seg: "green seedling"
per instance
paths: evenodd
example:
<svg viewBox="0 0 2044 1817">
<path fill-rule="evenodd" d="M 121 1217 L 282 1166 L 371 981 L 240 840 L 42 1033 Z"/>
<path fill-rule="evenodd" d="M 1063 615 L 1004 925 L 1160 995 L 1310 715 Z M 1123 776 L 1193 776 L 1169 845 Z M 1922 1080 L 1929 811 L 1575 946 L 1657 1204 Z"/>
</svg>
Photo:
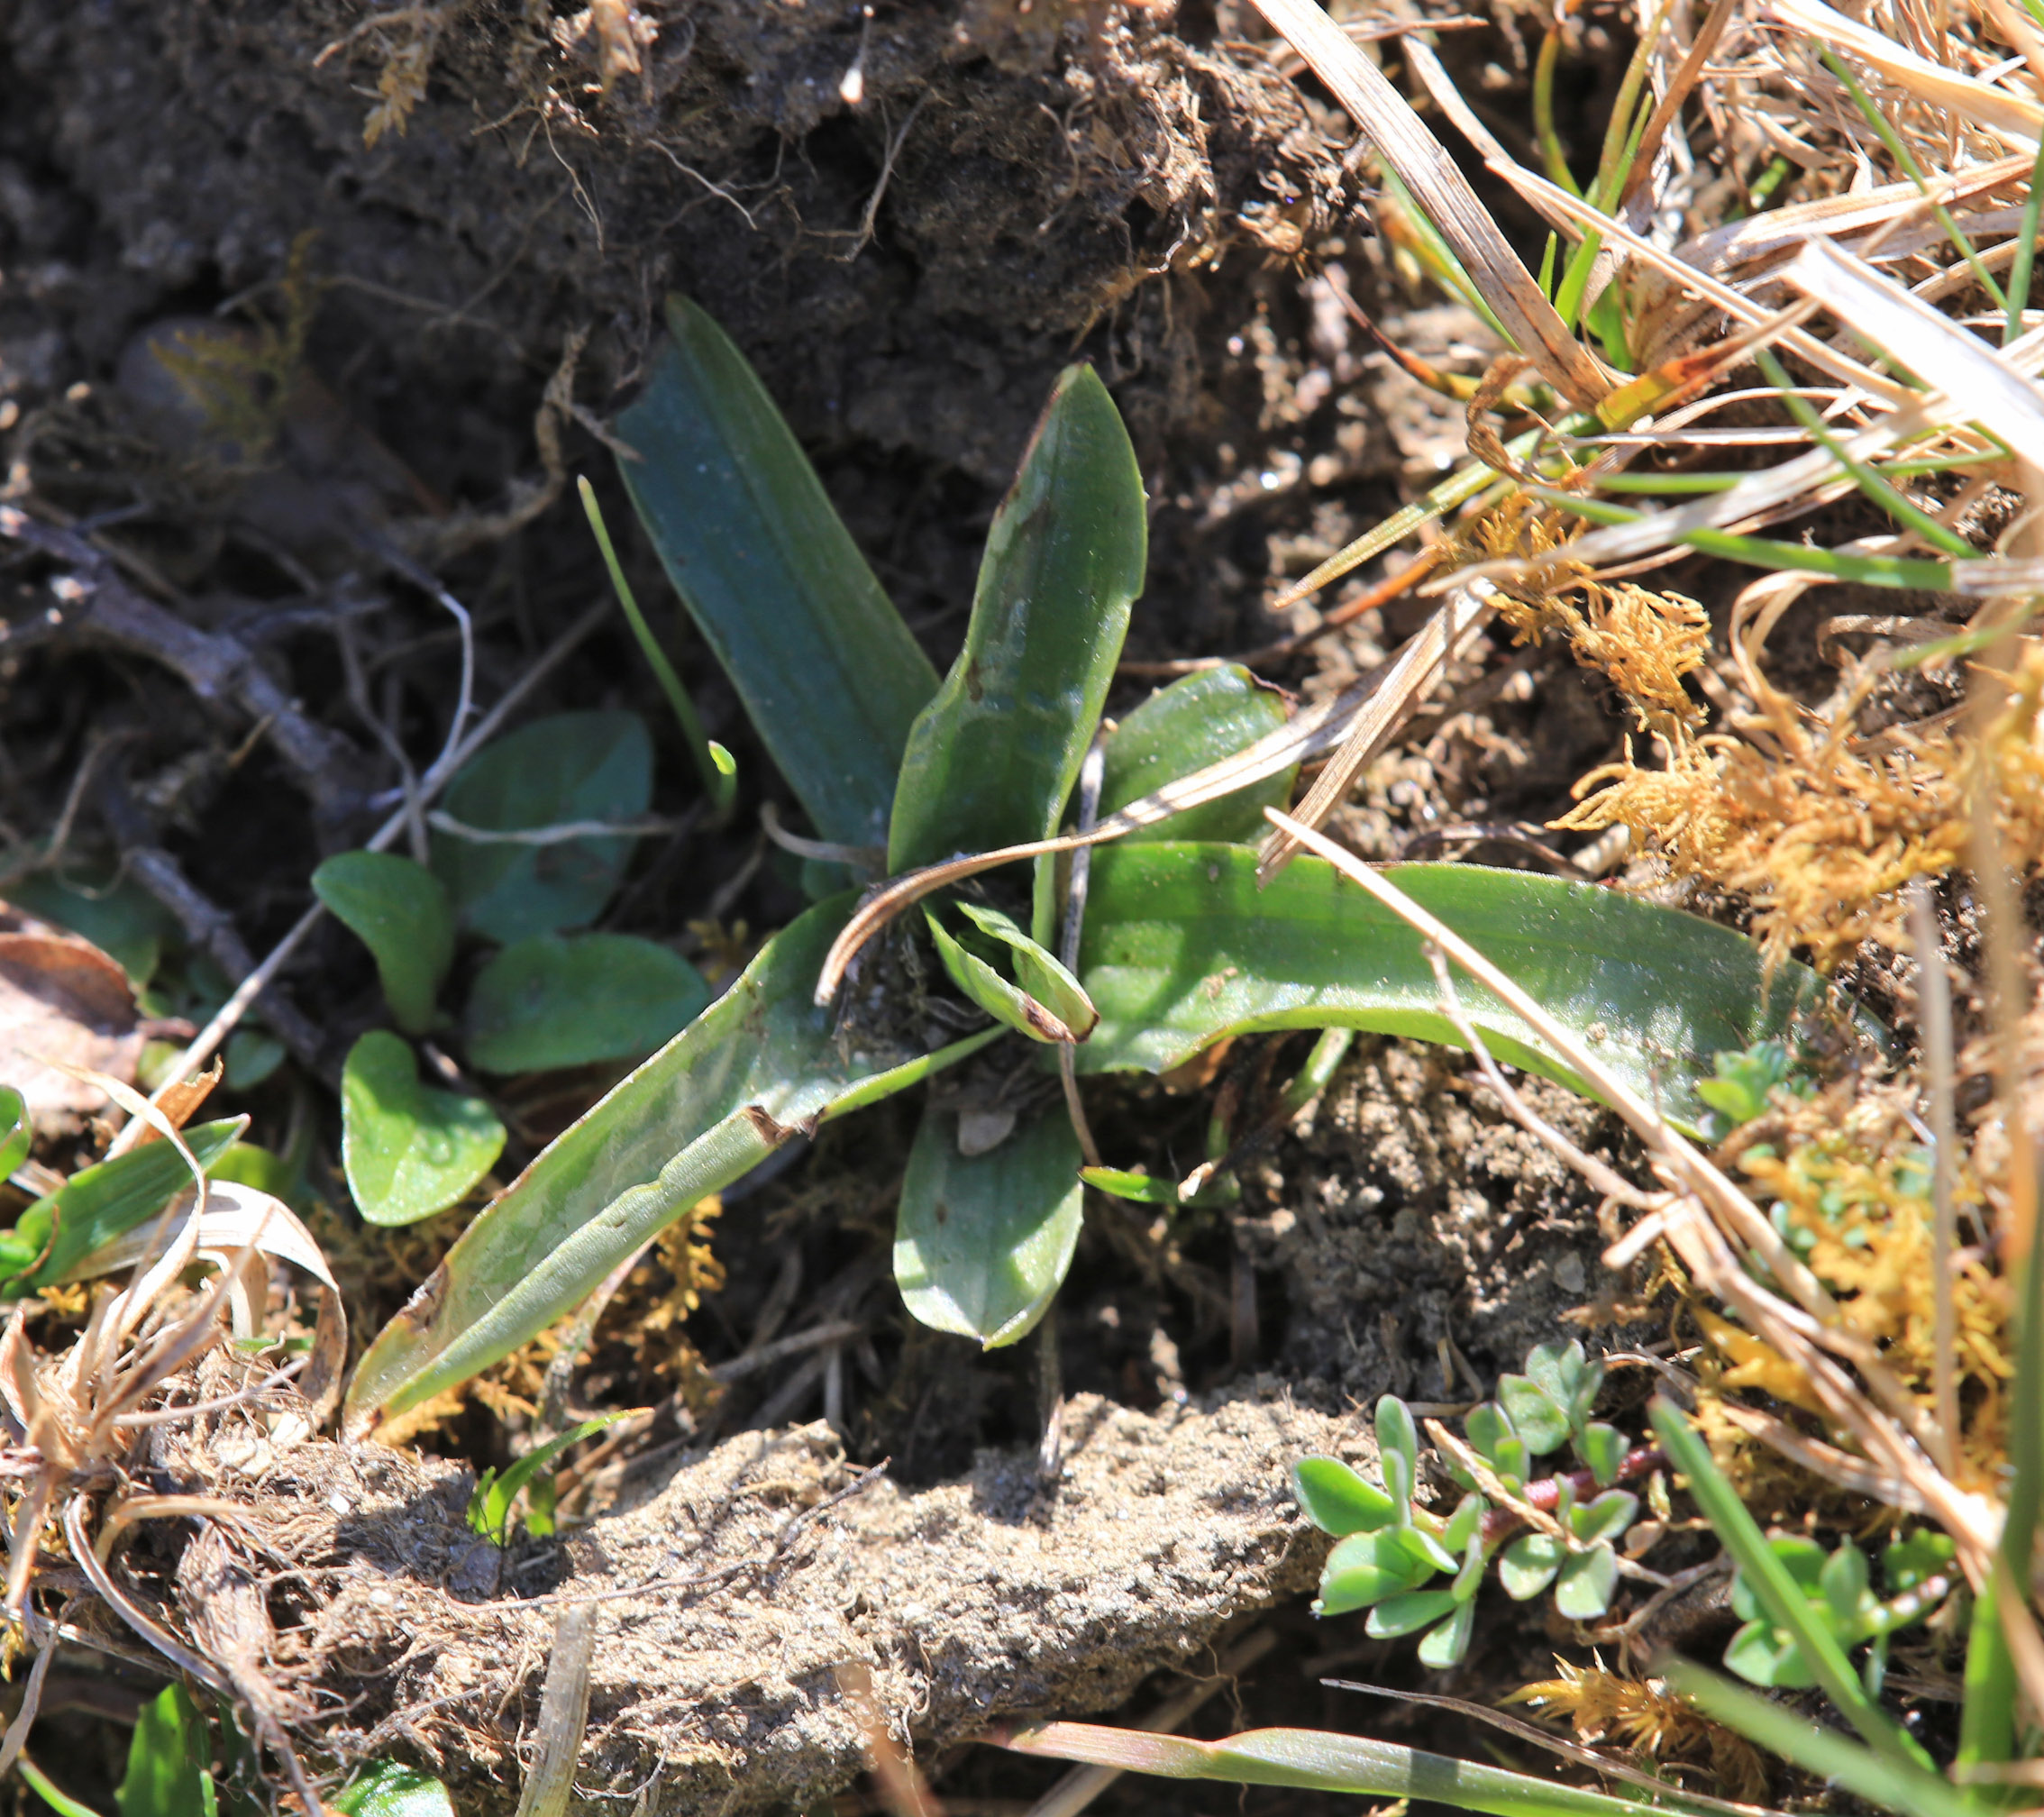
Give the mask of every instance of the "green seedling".
<svg viewBox="0 0 2044 1817">
<path fill-rule="evenodd" d="M 505 1143 L 506 1130 L 484 1100 L 422 1084 L 414 1052 L 399 1036 L 373 1029 L 358 1039 L 346 1059 L 342 1081 L 342 1164 L 349 1186 L 364 1218 L 373 1224 L 399 1225 L 414 1222 L 460 1201 L 495 1163 Z"/>
<path fill-rule="evenodd" d="M 1096 851 L 1077 964 L 1060 963 L 1059 866 L 1040 857 L 1028 881 L 994 871 L 970 890 L 940 889 L 865 950 L 835 1003 L 816 1002 L 820 964 L 854 907 L 850 894 L 821 901 L 771 939 L 736 984 L 540 1155 L 458 1240 L 427 1316 L 394 1322 L 373 1342 L 350 1389 L 351 1430 L 461 1382 L 565 1314 L 643 1242 L 799 1133 L 914 1084 L 1001 1039 L 1010 1083 L 1066 1055 L 1077 1073 L 1167 1070 L 1228 1036 L 1286 1028 L 1359 1029 L 1457 1041 L 1418 936 L 1318 859 L 1300 859 L 1259 891 L 1253 812 L 1295 752 L 1238 778 L 1247 801 L 1216 800 L 1198 842 L 1161 835 Z M 941 687 L 841 526 L 759 381 L 706 315 L 676 301 L 643 397 L 619 420 L 620 435 L 643 457 L 620 468 L 668 571 L 820 836 L 845 846 L 884 847 L 897 871 L 1057 833 L 1100 717 L 1144 567 L 1146 512 L 1134 452 L 1106 388 L 1082 366 L 1061 376 L 989 536 L 963 652 Z M 1606 1063 L 1687 1128 L 1705 1113 L 1691 1089 L 1711 1053 L 1783 1033 L 1821 987 L 1793 965 L 1766 980 L 1750 944 L 1727 929 L 1601 890 L 1522 873 L 1420 864 L 1398 869 L 1399 884 L 1582 1028 L 1598 1022 Z M 985 1344 L 1013 1342 L 1034 1326 L 1064 1276 L 1081 1209 L 1076 1146 L 1063 1112 L 969 1117 L 926 1112 L 898 1219 L 896 1267 L 916 1315 Z M 1151 790 L 1265 737 L 1281 705 L 1237 671 L 1173 684 L 1106 743 L 1114 791 Z M 1572 1084 L 1581 1083 L 1506 1007 L 1471 986 L 1464 1006 L 1499 1058 Z M 458 908 L 480 899 L 472 883 L 449 881 Z"/>
<path fill-rule="evenodd" d="M 1605 1371 L 1574 1343 L 1537 1347 L 1523 1374 L 1502 1377 L 1497 1400 L 1474 1408 L 1465 1420 L 1467 1441 L 1509 1499 L 1551 1514 L 1557 1530 L 1522 1532 L 1523 1521 L 1508 1505 L 1491 1506 L 1474 1474 L 1448 1457 L 1447 1468 L 1467 1493 L 1445 1519 L 1412 1502 L 1418 1474 L 1418 1437 L 1410 1411 L 1393 1395 L 1380 1399 L 1375 1415 L 1382 1487 L 1330 1457 L 1307 1458 L 1294 1468 L 1294 1490 L 1308 1519 L 1339 1540 L 1324 1567 L 1316 1612 L 1328 1616 L 1368 1608 L 1368 1633 L 1384 1639 L 1427 1629 L 1419 1649 L 1422 1663 L 1437 1668 L 1460 1663 L 1471 1643 L 1475 1594 L 1493 1561 L 1501 1585 L 1514 1600 L 1528 1600 L 1553 1586 L 1556 1611 L 1572 1621 L 1595 1621 L 1608 1611 L 1620 1573 L 1618 1548 L 1640 1511 L 1637 1496 L 1614 1486 L 1622 1474 L 1639 1475 L 1653 1465 L 1653 1454 L 1633 1453 L 1616 1429 L 1590 1418 Z M 1572 1441 L 1585 1469 L 1530 1483 L 1530 1462 Z M 1451 1579 L 1446 1588 L 1426 1588 L 1439 1575 Z"/>
<path fill-rule="evenodd" d="M 1866 1555 L 1848 1541 L 1830 1554 L 1805 1535 L 1770 1535 L 1769 1544 L 1811 1605 L 1811 1615 L 1845 1651 L 1867 1645 L 1861 1675 L 1870 1696 L 1879 1696 L 1885 1668 L 1888 1636 L 1933 1614 L 1955 1586 L 1953 1544 L 1947 1535 L 1919 1529 L 1884 1547 L 1881 1558 L 1887 1599 L 1874 1594 Z M 1795 1639 L 1769 1618 L 1744 1571 L 1735 1575 L 1730 1594 L 1732 1609 L 1744 1623 L 1726 1649 L 1724 1664 L 1739 1676 L 1766 1689 L 1807 1689 L 1817 1682 Z"/>
<path fill-rule="evenodd" d="M 534 1537 L 547 1537 L 554 1531 L 552 1464 L 568 1449 L 628 1414 L 621 1411 L 587 1420 L 538 1445 L 499 1474 L 494 1467 L 483 1470 L 465 1511 L 469 1529 L 501 1547 L 509 1544 L 513 1507 L 522 1491 L 527 1494 L 526 1530 Z"/>
</svg>

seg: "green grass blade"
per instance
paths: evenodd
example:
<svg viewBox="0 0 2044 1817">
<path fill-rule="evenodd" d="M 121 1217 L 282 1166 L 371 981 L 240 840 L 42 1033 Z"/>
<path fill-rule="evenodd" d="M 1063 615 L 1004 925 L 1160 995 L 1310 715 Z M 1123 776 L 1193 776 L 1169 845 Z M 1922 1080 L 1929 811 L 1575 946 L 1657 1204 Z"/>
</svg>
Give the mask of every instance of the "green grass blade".
<svg viewBox="0 0 2044 1817">
<path fill-rule="evenodd" d="M 1417 934 L 1318 859 L 1301 857 L 1259 893 L 1254 850 L 1228 845 L 1158 844 L 1102 848 L 1095 856 L 1080 976 L 1102 1020 L 1075 1059 L 1080 1071 L 1168 1070 L 1226 1035 L 1281 1028 L 1343 1027 L 1457 1043 Z M 1563 1019 L 1597 1040 L 1604 1061 L 1679 1125 L 1693 1128 L 1705 1113 L 1692 1087 L 1711 1073 L 1711 1055 L 1784 1031 L 1797 1009 L 1822 1002 L 1822 982 L 1802 966 L 1784 965 L 1768 985 L 1757 950 L 1740 935 L 1688 915 L 1564 880 L 1470 866 L 1412 864 L 1390 872 L 1405 890 L 1475 945 Z M 1461 988 L 1464 1006 L 1499 1058 L 1580 1088 L 1580 1082 L 1519 1019 L 1473 982 Z"/>
<path fill-rule="evenodd" d="M 1833 457 L 1868 498 L 1934 546 L 1959 559 L 1973 559 L 1979 552 L 1954 531 L 1913 504 L 1872 466 L 1854 459 L 1810 402 L 1796 392 L 1791 377 L 1772 349 L 1763 346 L 1755 349 L 1755 359 L 1769 383 L 1775 386 L 1790 413 Z"/>
<path fill-rule="evenodd" d="M 735 789 L 735 771 L 728 767 L 729 753 L 721 762 L 716 753 L 723 749 L 709 740 L 692 699 L 643 616 L 617 557 L 593 488 L 586 478 L 578 476 L 578 490 L 616 595 L 636 639 L 679 723 L 714 813 L 721 817 L 728 811 Z"/>
<path fill-rule="evenodd" d="M 1578 198 L 1583 194 L 1566 161 L 1556 127 L 1554 103 L 1554 87 L 1561 41 L 1559 30 L 1550 27 L 1545 37 L 1535 64 L 1532 96 L 1535 132 L 1548 178 Z"/>
<path fill-rule="evenodd" d="M 1647 1812 L 1697 1809 L 1672 1791 L 1657 1803 L 1597 1792 L 1357 1736 L 1286 1727 L 1252 1730 L 1213 1742 L 1060 1721 L 993 1738 L 1011 1751 L 1181 1779 L 1200 1779 L 1360 1794 L 1437 1804 L 1494 1817 L 1638 1817 Z"/>
<path fill-rule="evenodd" d="M 888 844 L 888 868 L 898 873 L 951 855 L 1039 839 L 1054 834 L 1100 717 L 1146 562 L 1146 516 L 1140 472 L 1119 413 L 1091 367 L 1073 365 L 1061 375 L 989 534 L 964 645 L 936 695 L 914 723 L 901 766 Z M 1030 930 L 1039 941 L 1050 936 L 1041 913 Z M 1042 868 L 1039 895 L 1047 912 L 1047 867 Z"/>
<path fill-rule="evenodd" d="M 2021 217 L 2016 247 L 2009 276 L 2003 343 L 2005 347 L 2023 332 L 2022 317 L 2029 301 L 2039 224 L 2040 210 L 2044 210 L 2044 142 L 2040 142 L 2038 158 L 2032 169 L 2028 193 Z"/>
<path fill-rule="evenodd" d="M 1867 1802 L 1910 1817 L 1978 1817 L 1978 1806 L 1930 1768 L 1879 1753 L 1811 1721 L 1806 1716 L 1738 1686 L 1719 1675 L 1683 1660 L 1670 1660 L 1663 1667 L 1669 1681 L 1706 1715 L 1794 1765 L 1835 1784 Z"/>
<path fill-rule="evenodd" d="M 642 458 L 620 461 L 620 471 L 674 585 L 744 701 L 751 720 L 824 839 L 853 845 L 881 844 L 910 724 L 936 689 L 936 674 L 868 567 L 763 385 L 732 342 L 698 306 L 677 297 L 668 303 L 669 339 L 654 355 L 645 391 L 617 420 L 618 435 Z"/>
<path fill-rule="evenodd" d="M 1895 161 L 1926 197 L 1931 193 L 1929 180 L 1919 160 L 1845 62 L 1830 48 L 1809 39 L 1807 47 L 1816 51 L 1829 71 L 1846 87 L 1857 109 L 1872 127 Z M 2007 311 L 2008 298 L 1984 265 L 1972 243 L 1943 202 L 1934 202 L 1930 211 L 1949 241 L 1998 309 Z"/>
<path fill-rule="evenodd" d="M 1788 1572 L 1682 1411 L 1665 1398 L 1656 1398 L 1648 1411 L 1655 1430 L 1676 1468 L 1688 1478 L 1690 1492 L 1774 1623 L 1794 1639 L 1820 1688 L 1887 1766 L 1928 1773 L 1931 1764 L 1922 1749 L 1872 1702 L 1831 1629 L 1816 1619 L 1805 1594 Z"/>
<path fill-rule="evenodd" d="M 417 1309 L 400 1312 L 370 1345 L 351 1384 L 345 1420 L 358 1433 L 488 1366 L 576 1306 L 625 1258 L 705 1196 L 744 1174 L 791 1136 L 907 1086 L 986 1044 L 998 1030 L 987 1030 L 933 1054 L 838 1046 L 830 1013 L 813 1005 L 812 993 L 824 953 L 849 912 L 852 898 L 844 895 L 817 906 L 772 939 L 725 996 L 564 1132 L 469 1226 L 437 1270 Z"/>
<path fill-rule="evenodd" d="M 63 1817 L 100 1817 L 100 1813 L 92 1807 L 74 1799 L 57 1786 L 25 1752 L 18 1755 L 16 1764 L 23 1780 L 42 1800 Z"/>
</svg>

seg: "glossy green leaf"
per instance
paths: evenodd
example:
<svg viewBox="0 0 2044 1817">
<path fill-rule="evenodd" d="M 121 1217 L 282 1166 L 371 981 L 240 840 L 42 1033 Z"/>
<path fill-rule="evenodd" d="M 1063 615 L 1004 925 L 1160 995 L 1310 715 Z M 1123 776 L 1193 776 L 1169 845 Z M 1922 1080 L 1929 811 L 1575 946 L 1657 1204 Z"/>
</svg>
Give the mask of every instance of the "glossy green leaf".
<svg viewBox="0 0 2044 1817">
<path fill-rule="evenodd" d="M 131 1739 L 125 1774 L 114 1794 L 119 1817 L 215 1817 L 217 1801 L 210 1764 L 211 1752 L 205 1719 L 181 1684 L 174 1684 L 141 1704 Z"/>
<path fill-rule="evenodd" d="M 1393 1524 L 1399 1510 L 1389 1495 L 1337 1459 L 1316 1456 L 1301 1459 L 1293 1467 L 1293 1488 L 1302 1511 L 1318 1528 L 1337 1537 L 1378 1529 Z"/>
<path fill-rule="evenodd" d="M 620 460 L 620 471 L 672 582 L 744 700 L 752 723 L 824 839 L 859 846 L 882 844 L 910 723 L 937 689 L 936 673 L 874 578 L 764 387 L 728 336 L 694 303 L 671 297 L 667 307 L 668 340 L 655 352 L 646 388 L 617 421 L 618 436 L 641 458 Z"/>
<path fill-rule="evenodd" d="M 1038 1042 L 1071 1045 L 1077 1036 L 1060 1018 L 1022 988 L 1002 976 L 993 964 L 969 949 L 945 928 L 935 909 L 926 907 L 925 918 L 940 960 L 952 982 L 971 1001 L 1003 1026 Z"/>
<path fill-rule="evenodd" d="M 343 1789 L 324 1798 L 327 1806 L 345 1817 L 455 1817 L 452 1801 L 442 1781 L 417 1768 L 396 1761 L 383 1760 L 370 1764 Z"/>
<path fill-rule="evenodd" d="M 1145 498 L 1135 456 L 1118 411 L 1091 368 L 1075 365 L 1062 373 L 989 534 L 964 646 L 935 697 L 917 717 L 904 756 L 888 842 L 888 868 L 898 872 L 952 855 L 1041 838 L 1055 832 L 1097 722 L 1125 635 L 1130 605 L 1142 588 L 1146 549 Z M 1041 868 L 1032 933 L 1048 936 L 1048 870 Z"/>
<path fill-rule="evenodd" d="M 1554 1578 L 1567 1555 L 1565 1542 L 1543 1532 L 1521 1535 L 1504 1548 L 1499 1562 L 1499 1581 L 1510 1597 L 1525 1602 L 1540 1593 Z"/>
<path fill-rule="evenodd" d="M 459 772 L 447 790 L 445 810 L 457 823 L 488 832 L 530 832 L 572 824 L 630 822 L 645 815 L 652 795 L 652 749 L 648 731 L 638 715 L 621 711 L 570 712 L 541 718 L 488 745 Z M 599 914 L 620 882 L 636 841 L 634 835 L 577 836 L 539 844 L 469 838 L 436 827 L 431 842 L 432 866 L 465 925 L 504 944 L 587 925 Z"/>
<path fill-rule="evenodd" d="M 1387 1527 L 1379 1530 L 1355 1533 L 1345 1538 L 1333 1548 L 1323 1569 L 1315 1612 L 1328 1617 L 1370 1606 L 1385 1596 L 1416 1589 L 1441 1568 L 1417 1542 L 1419 1536 L 1410 1528 Z"/>
<path fill-rule="evenodd" d="M 342 1091 L 343 1171 L 357 1205 L 369 1223 L 389 1226 L 412 1223 L 460 1201 L 493 1165 L 505 1146 L 506 1131 L 486 1101 L 422 1084 L 414 1051 L 401 1037 L 384 1030 L 371 1030 L 358 1038 L 344 1064 Z"/>
<path fill-rule="evenodd" d="M 1288 717 L 1282 697 L 1236 664 L 1227 664 L 1182 678 L 1160 690 L 1125 717 L 1106 743 L 1100 812 L 1103 817 L 1168 783 L 1234 754 L 1283 726 Z M 1295 766 L 1241 791 L 1129 835 L 1128 841 L 1259 842 L 1267 830 L 1264 808 L 1289 804 L 1298 772 Z"/>
<path fill-rule="evenodd" d="M 376 962 L 387 1001 L 399 1027 L 413 1034 L 424 1033 L 433 1023 L 436 994 L 452 960 L 455 926 L 445 887 L 433 872 L 409 857 L 360 849 L 327 859 L 313 872 L 312 888 L 324 906 L 369 947 Z"/>
<path fill-rule="evenodd" d="M 1098 1013 L 1075 976 L 1048 950 L 1024 932 L 1008 916 L 989 906 L 962 899 L 955 905 L 959 912 L 981 934 L 1006 948 L 1017 984 L 1051 1011 L 1082 1042 L 1098 1022 Z"/>
<path fill-rule="evenodd" d="M 491 1073 L 524 1073 L 648 1055 L 673 1037 L 710 1003 L 712 992 L 698 969 L 668 947 L 635 936 L 593 933 L 570 936 L 543 936 L 508 946 L 486 963 L 471 988 L 464 1018 L 470 1063 Z"/>
<path fill-rule="evenodd" d="M 70 1279 L 96 1251 L 159 1213 L 191 1181 L 190 1170 L 173 1145 L 158 1140 L 77 1173 L 59 1190 L 26 1208 L 13 1230 L 0 1236 L 0 1278 L 8 1295 L 15 1297 Z M 246 1129 L 249 1119 L 237 1117 L 185 1129 L 182 1137 L 203 1169 L 213 1165 Z"/>
<path fill-rule="evenodd" d="M 1638 1497 L 1622 1490 L 1611 1489 L 1571 1510 L 1569 1517 L 1570 1530 L 1577 1539 L 1587 1543 L 1601 1539 L 1615 1540 L 1630 1527 L 1638 1511 Z"/>
<path fill-rule="evenodd" d="M 1178 1182 L 1174 1179 L 1115 1168 L 1089 1166 L 1081 1169 L 1081 1182 L 1123 1201 L 1165 1206 L 1175 1210 L 1182 1205 Z"/>
<path fill-rule="evenodd" d="M 811 1000 L 823 954 L 851 909 L 849 895 L 817 906 L 769 942 L 734 987 L 663 1049 L 641 1065 L 551 1145 L 462 1234 L 423 1292 L 376 1338 L 354 1374 L 347 1406 L 348 1430 L 358 1433 L 488 1366 L 574 1308 L 620 1263 L 702 1198 L 745 1173 L 790 1137 L 899 1090 L 981 1047 L 997 1031 L 986 1031 L 930 1055 L 881 1045 L 874 1037 L 835 1038 L 834 1015 Z"/>
<path fill-rule="evenodd" d="M 22 1094 L 13 1087 L 0 1087 L 0 1179 L 10 1174 L 29 1158 L 33 1144 L 33 1124 Z"/>
<path fill-rule="evenodd" d="M 470 1530 L 501 1547 L 508 1544 L 513 1507 L 519 1493 L 569 1448 L 629 1415 L 623 1410 L 583 1421 L 536 1446 L 500 1473 L 493 1467 L 483 1470 L 467 1507 L 466 1521 Z M 550 1518 L 529 1518 L 527 1527 L 536 1537 L 544 1537 L 552 1530 Z"/>
<path fill-rule="evenodd" d="M 1076 1058 L 1081 1072 L 1169 1070 L 1224 1036 L 1263 1030 L 1339 1026 L 1456 1043 L 1417 934 L 1317 858 L 1299 857 L 1262 893 L 1255 889 L 1254 853 L 1236 845 L 1160 844 L 1102 847 L 1094 860 L 1080 976 L 1103 1020 Z M 1493 960 L 1562 1021 L 1583 1033 L 1613 1071 L 1684 1128 L 1701 1115 L 1690 1082 L 1709 1071 L 1709 1055 L 1786 1025 L 1796 1008 L 1821 1003 L 1823 983 L 1805 968 L 1784 963 L 1767 985 L 1757 949 L 1733 930 L 1599 888 L 1538 875 L 1457 865 L 1401 865 L 1387 873 L 1401 888 Z M 1529 1028 L 1471 981 L 1459 980 L 1461 1004 L 1500 1060 L 1583 1088 Z"/>
<path fill-rule="evenodd" d="M 1398 1511 L 1397 1517 L 1401 1525 L 1410 1519 L 1409 1507 L 1417 1480 L 1417 1427 L 1406 1404 L 1396 1396 L 1386 1394 L 1379 1398 L 1374 1413 L 1375 1434 L 1379 1449 L 1379 1464 L 1387 1494 Z"/>
<path fill-rule="evenodd" d="M 1586 1551 L 1572 1554 L 1560 1567 L 1553 1596 L 1556 1609 L 1565 1619 L 1584 1621 L 1599 1619 L 1608 1611 L 1617 1580 L 1617 1558 L 1611 1545 L 1600 1542 Z"/>
<path fill-rule="evenodd" d="M 1371 1609 L 1365 1630 L 1373 1639 L 1399 1638 L 1431 1624 L 1457 1608 L 1456 1599 L 1449 1590 L 1403 1592 L 1382 1599 Z"/>
<path fill-rule="evenodd" d="M 1081 1220 L 1081 1154 L 1065 1111 L 1062 1106 L 1024 1121 L 1008 1140 L 987 1154 L 961 1155 L 955 1112 L 926 1109 L 911 1150 L 898 1210 L 893 1268 L 908 1310 L 932 1329 L 976 1338 L 988 1349 L 1015 1342 L 1033 1329 L 1066 1276 Z"/>
<path fill-rule="evenodd" d="M 1424 1636 L 1417 1650 L 1419 1662 L 1430 1669 L 1444 1670 L 1461 1663 L 1466 1654 L 1473 1635 L 1475 1607 L 1474 1600 L 1462 1600 L 1446 1621 L 1440 1622 Z"/>
</svg>

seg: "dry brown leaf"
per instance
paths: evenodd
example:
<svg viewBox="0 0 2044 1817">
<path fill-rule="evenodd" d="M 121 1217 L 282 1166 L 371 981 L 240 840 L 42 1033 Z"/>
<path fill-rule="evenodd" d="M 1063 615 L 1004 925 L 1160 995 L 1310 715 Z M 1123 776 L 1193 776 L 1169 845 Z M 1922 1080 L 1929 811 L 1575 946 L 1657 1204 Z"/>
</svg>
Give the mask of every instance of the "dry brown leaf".
<svg viewBox="0 0 2044 1817">
<path fill-rule="evenodd" d="M 130 983 L 120 964 L 83 938 L 52 932 L 0 931 L 0 1082 L 22 1091 L 41 1136 L 78 1133 L 85 1119 L 107 1108 L 107 1094 L 98 1087 L 68 1075 L 51 1062 L 106 1073 L 129 1083 L 134 1079 L 145 1037 Z"/>
</svg>

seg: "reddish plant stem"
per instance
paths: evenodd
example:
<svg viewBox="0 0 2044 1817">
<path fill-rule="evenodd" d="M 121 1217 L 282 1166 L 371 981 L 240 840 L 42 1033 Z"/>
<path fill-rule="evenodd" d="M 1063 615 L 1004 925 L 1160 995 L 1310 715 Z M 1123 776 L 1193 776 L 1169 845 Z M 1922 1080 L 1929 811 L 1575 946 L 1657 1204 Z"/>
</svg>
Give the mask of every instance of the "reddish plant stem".
<svg viewBox="0 0 2044 1817">
<path fill-rule="evenodd" d="M 1542 1512 L 1550 1512 L 1560 1503 L 1562 1483 L 1572 1484 L 1578 1503 L 1601 1491 L 1593 1473 L 1586 1468 L 1530 1482 L 1520 1493 L 1521 1501 Z M 1666 1468 L 1668 1459 L 1659 1447 L 1641 1447 L 1629 1451 L 1620 1465 L 1614 1485 L 1651 1475 L 1655 1470 Z M 1483 1517 L 1480 1529 L 1486 1550 L 1528 1523 L 1511 1508 L 1492 1508 Z"/>
</svg>

